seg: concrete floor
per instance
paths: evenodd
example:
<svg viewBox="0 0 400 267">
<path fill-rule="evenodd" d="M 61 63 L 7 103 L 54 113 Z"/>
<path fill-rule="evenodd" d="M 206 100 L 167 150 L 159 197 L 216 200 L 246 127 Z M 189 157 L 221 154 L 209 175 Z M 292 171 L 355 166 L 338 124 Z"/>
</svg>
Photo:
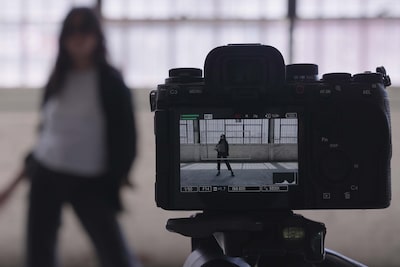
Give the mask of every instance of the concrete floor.
<svg viewBox="0 0 400 267">
<path fill-rule="evenodd" d="M 214 185 L 227 186 L 257 186 L 277 184 L 273 182 L 274 173 L 289 173 L 289 176 L 293 177 L 293 172 L 297 172 L 297 164 L 281 163 L 230 163 L 232 169 L 234 173 L 233 178 L 223 162 L 221 162 L 221 168 L 220 175 L 217 176 L 217 163 L 196 163 L 181 165 L 181 186 L 210 186 Z"/>
<path fill-rule="evenodd" d="M 181 266 L 190 249 L 190 239 L 165 231 L 166 220 L 171 217 L 185 217 L 194 212 L 168 212 L 155 207 L 154 197 L 155 157 L 154 153 L 153 114 L 149 112 L 147 92 L 143 91 L 137 93 L 137 114 L 140 137 L 140 154 L 131 176 L 137 185 L 135 190 L 125 189 L 123 197 L 127 207 L 126 211 L 120 218 L 129 242 L 142 259 L 146 266 Z M 400 92 L 391 89 L 393 138 L 392 183 L 393 198 L 391 207 L 381 210 L 343 210 L 321 211 L 298 211 L 312 220 L 324 222 L 327 228 L 326 246 L 371 266 L 400 266 L 400 118 Z M 0 188 L 9 182 L 20 166 L 23 156 L 30 148 L 35 139 L 35 130 L 37 123 L 37 116 L 35 108 L 38 93 L 27 91 L 0 91 Z M 24 242 L 27 183 L 25 183 L 20 186 L 7 205 L 0 210 L 0 267 L 22 266 L 24 255 Z M 66 206 L 60 236 L 60 257 L 64 267 L 86 267 L 97 266 L 91 245 L 81 227 L 68 206 Z"/>
</svg>

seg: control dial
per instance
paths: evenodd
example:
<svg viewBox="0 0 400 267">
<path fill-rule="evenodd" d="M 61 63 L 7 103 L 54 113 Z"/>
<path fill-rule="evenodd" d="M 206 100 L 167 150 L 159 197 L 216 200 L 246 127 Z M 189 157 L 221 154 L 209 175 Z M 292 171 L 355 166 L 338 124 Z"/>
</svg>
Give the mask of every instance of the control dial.
<svg viewBox="0 0 400 267">
<path fill-rule="evenodd" d="M 203 81 L 202 74 L 202 70 L 197 68 L 175 68 L 169 70 L 169 77 L 165 81 L 166 84 L 177 83 L 190 83 L 201 82 Z"/>
<path fill-rule="evenodd" d="M 324 177 L 328 179 L 331 182 L 341 182 L 345 180 L 349 173 L 351 168 L 351 163 L 346 154 L 339 150 L 332 150 L 323 155 L 320 161 L 320 169 Z"/>
<path fill-rule="evenodd" d="M 318 65 L 314 64 L 291 64 L 286 66 L 286 80 L 289 81 L 309 82 L 313 82 L 317 80 L 318 72 Z"/>
<path fill-rule="evenodd" d="M 355 74 L 353 78 L 355 82 L 364 83 L 382 83 L 383 81 L 383 75 L 380 73 L 361 73 L 359 74 Z"/>
<path fill-rule="evenodd" d="M 326 73 L 328 74 L 324 74 L 322 79 L 326 82 L 331 83 L 341 83 L 350 82 L 351 80 L 351 74 L 349 73 Z"/>
</svg>

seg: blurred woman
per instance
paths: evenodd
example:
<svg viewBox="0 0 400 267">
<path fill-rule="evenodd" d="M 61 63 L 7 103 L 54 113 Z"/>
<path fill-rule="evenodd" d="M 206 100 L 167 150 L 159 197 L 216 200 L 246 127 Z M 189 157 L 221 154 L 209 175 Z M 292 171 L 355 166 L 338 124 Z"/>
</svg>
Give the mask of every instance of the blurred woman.
<svg viewBox="0 0 400 267">
<path fill-rule="evenodd" d="M 73 8 L 64 20 L 59 38 L 59 49 L 55 65 L 44 92 L 38 139 L 28 162 L 31 181 L 29 201 L 27 243 L 27 267 L 52 267 L 57 265 L 56 252 L 57 234 L 61 219 L 62 206 L 67 202 L 71 205 L 94 245 L 102 267 L 113 267 L 138 266 L 125 241 L 116 217 L 121 208 L 120 195 L 120 187 L 127 182 L 128 173 L 136 153 L 136 134 L 130 92 L 119 73 L 107 62 L 104 36 L 98 19 L 94 11 L 88 8 Z"/>
</svg>

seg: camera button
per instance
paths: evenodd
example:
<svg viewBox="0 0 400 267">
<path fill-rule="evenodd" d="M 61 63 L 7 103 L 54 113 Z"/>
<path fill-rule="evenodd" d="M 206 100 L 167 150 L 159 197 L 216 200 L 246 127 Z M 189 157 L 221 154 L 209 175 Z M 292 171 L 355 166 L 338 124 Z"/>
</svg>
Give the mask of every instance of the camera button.
<svg viewBox="0 0 400 267">
<path fill-rule="evenodd" d="M 366 97 L 369 97 L 373 95 L 373 91 L 370 89 L 362 89 L 361 92 L 362 95 Z"/>
<path fill-rule="evenodd" d="M 322 198 L 325 200 L 330 200 L 331 198 L 331 193 L 327 192 L 323 192 L 325 193 L 322 193 Z"/>
<path fill-rule="evenodd" d="M 350 167 L 351 165 L 345 153 L 341 151 L 337 150 L 333 150 L 323 155 L 320 161 L 320 168 L 322 175 L 326 178 L 331 182 L 340 182 L 344 180 L 348 175 L 350 171 Z"/>
<path fill-rule="evenodd" d="M 305 89 L 304 85 L 297 85 L 295 89 L 296 93 L 296 94 L 301 95 L 305 93 Z"/>
<path fill-rule="evenodd" d="M 169 89 L 169 94 L 172 95 L 177 95 L 178 94 L 178 90 L 176 89 L 171 89 L 170 91 Z"/>
<path fill-rule="evenodd" d="M 347 83 L 351 81 L 351 74 L 349 73 L 327 73 L 323 75 L 322 80 L 328 83 L 335 84 L 340 84 Z"/>
<path fill-rule="evenodd" d="M 322 97 L 327 98 L 325 97 L 330 97 L 332 93 L 332 92 L 331 88 L 327 87 L 319 89 L 319 95 Z"/>
</svg>

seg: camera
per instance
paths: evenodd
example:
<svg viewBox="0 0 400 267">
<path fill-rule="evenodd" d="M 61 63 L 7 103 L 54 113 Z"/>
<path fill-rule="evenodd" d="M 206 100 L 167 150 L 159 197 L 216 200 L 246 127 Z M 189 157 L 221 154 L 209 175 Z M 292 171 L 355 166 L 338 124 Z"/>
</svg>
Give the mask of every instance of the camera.
<svg viewBox="0 0 400 267">
<path fill-rule="evenodd" d="M 318 79 L 318 66 L 314 64 L 292 64 L 286 66 L 280 52 L 274 47 L 258 44 L 233 44 L 215 48 L 207 55 L 204 66 L 204 78 L 201 69 L 191 68 L 178 68 L 169 70 L 169 77 L 150 94 L 150 106 L 155 115 L 156 167 L 156 202 L 159 207 L 169 210 L 250 211 L 309 209 L 357 209 L 384 208 L 389 206 L 391 197 L 390 178 L 391 138 L 390 112 L 386 87 L 390 85 L 390 79 L 383 67 L 378 67 L 375 72 L 368 72 L 352 75 L 348 73 L 327 73 Z"/>
</svg>

